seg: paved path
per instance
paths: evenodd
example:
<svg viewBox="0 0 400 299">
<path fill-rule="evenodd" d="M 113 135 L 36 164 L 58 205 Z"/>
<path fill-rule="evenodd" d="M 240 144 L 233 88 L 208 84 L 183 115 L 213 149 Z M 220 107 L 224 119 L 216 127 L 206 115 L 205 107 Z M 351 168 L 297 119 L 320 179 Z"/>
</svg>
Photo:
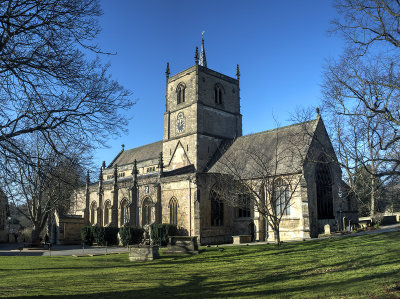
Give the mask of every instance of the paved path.
<svg viewBox="0 0 400 299">
<path fill-rule="evenodd" d="M 0 244 L 0 256 L 51 256 L 82 256 L 99 255 L 121 253 L 127 253 L 128 249 L 124 247 L 89 247 L 87 246 L 83 249 L 81 245 L 53 245 L 51 252 L 49 250 L 37 249 L 30 250 L 25 248 L 21 251 L 17 248 L 22 247 L 23 243 L 10 243 L 6 244 Z M 396 231 L 400 231 L 400 223 L 382 227 L 379 230 L 365 231 L 358 233 L 344 235 L 330 236 L 336 238 L 343 237 L 350 237 L 367 234 L 375 234 Z M 265 244 L 269 242 L 254 242 L 240 245 L 252 245 Z M 313 238 L 306 241 L 316 241 L 324 238 Z M 237 246 L 232 244 L 222 244 L 221 246 Z"/>
<path fill-rule="evenodd" d="M 0 244 L 0 256 L 51 256 L 70 256 L 74 255 L 78 256 L 99 255 L 108 254 L 123 253 L 128 252 L 128 249 L 124 247 L 90 247 L 86 246 L 83 249 L 81 245 L 52 245 L 51 251 L 43 249 L 29 249 L 25 248 L 21 251 L 18 249 L 24 245 L 21 243 L 11 243 L 7 244 Z"/>
<path fill-rule="evenodd" d="M 385 226 L 381 226 L 380 229 L 368 231 L 364 231 L 357 233 L 353 233 L 341 235 L 333 235 L 326 237 L 316 238 L 312 238 L 304 240 L 305 241 L 316 241 L 324 239 L 333 238 L 353 237 L 356 236 L 368 234 L 373 234 L 391 232 L 396 231 L 400 231 L 400 223 L 397 224 Z M 265 242 L 260 242 L 244 243 L 236 245 L 235 245 L 231 243 L 227 244 L 211 245 L 212 247 L 231 246 L 247 246 L 251 245 L 270 244 L 274 244 L 274 242 L 268 241 L 263 241 Z M 284 241 L 284 243 L 291 242 L 303 242 L 303 240 L 294 240 L 290 241 Z"/>
</svg>

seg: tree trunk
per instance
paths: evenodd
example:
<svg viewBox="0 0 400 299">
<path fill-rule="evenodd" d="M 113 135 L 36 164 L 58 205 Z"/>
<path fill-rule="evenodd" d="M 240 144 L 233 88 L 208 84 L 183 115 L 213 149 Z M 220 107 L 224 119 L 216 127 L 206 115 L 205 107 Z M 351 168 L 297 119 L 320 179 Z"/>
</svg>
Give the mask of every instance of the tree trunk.
<svg viewBox="0 0 400 299">
<path fill-rule="evenodd" d="M 274 233 L 274 237 L 275 243 L 276 246 L 280 246 L 281 244 L 279 230 L 279 228 L 275 228 L 273 229 Z"/>
<path fill-rule="evenodd" d="M 40 236 L 40 232 L 38 226 L 34 225 L 33 228 L 32 232 L 31 233 L 31 242 L 34 243 L 34 242 L 39 240 Z"/>
<path fill-rule="evenodd" d="M 375 183 L 375 179 L 373 175 L 371 175 L 371 185 L 370 206 L 370 214 L 371 218 L 373 218 L 375 214 L 375 190 L 376 188 Z"/>
</svg>

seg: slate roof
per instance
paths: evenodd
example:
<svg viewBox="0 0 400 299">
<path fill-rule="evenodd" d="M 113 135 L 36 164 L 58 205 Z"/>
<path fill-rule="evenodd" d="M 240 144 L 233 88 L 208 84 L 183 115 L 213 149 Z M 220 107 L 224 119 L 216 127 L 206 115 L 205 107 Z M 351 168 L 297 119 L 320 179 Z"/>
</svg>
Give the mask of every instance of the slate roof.
<svg viewBox="0 0 400 299">
<path fill-rule="evenodd" d="M 206 172 L 211 173 L 230 173 L 235 172 L 242 178 L 251 178 L 265 176 L 287 174 L 301 172 L 304 160 L 307 154 L 315 131 L 320 118 L 301 123 L 262 132 L 239 137 L 224 149 L 220 149 L 221 154 L 219 160 Z"/>
<path fill-rule="evenodd" d="M 139 162 L 154 159 L 158 159 L 159 154 L 162 150 L 162 141 L 158 141 L 153 143 L 121 152 L 112 162 L 108 167 L 109 168 L 113 167 L 116 163 L 119 166 L 130 164 L 134 164 L 133 163 L 135 159 Z"/>
</svg>

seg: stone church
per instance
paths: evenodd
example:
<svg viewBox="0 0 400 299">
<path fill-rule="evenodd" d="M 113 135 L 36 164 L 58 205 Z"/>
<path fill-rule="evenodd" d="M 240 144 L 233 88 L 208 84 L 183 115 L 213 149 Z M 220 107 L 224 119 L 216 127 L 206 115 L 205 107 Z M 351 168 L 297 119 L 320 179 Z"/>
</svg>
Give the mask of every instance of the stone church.
<svg viewBox="0 0 400 299">
<path fill-rule="evenodd" d="M 254 145 L 266 152 L 274 152 L 278 145 L 273 142 L 276 135 L 273 130 L 242 136 L 242 117 L 240 109 L 240 73 L 237 65 L 235 78 L 222 74 L 207 67 L 203 39 L 200 55 L 196 47 L 195 65 L 174 75 L 170 74 L 169 63 L 166 69 L 166 97 L 164 118 L 163 139 L 150 144 L 127 150 L 123 148 L 107 166 L 103 161 L 98 182 L 90 183 L 88 175 L 86 187 L 75 191 L 71 216 L 56 219 L 57 241 L 67 243 L 79 238 L 78 228 L 83 225 L 146 227 L 153 222 L 176 224 L 182 234 L 198 236 L 201 244 L 230 243 L 233 235 L 251 234 L 255 241 L 273 240 L 273 235 L 267 223 L 254 208 L 238 208 L 216 198 L 213 189 L 215 184 L 214 177 L 218 162 L 231 152 L 236 152 L 248 144 Z M 295 177 L 301 184 L 290 201 L 290 211 L 285 211 L 281 224 L 281 240 L 316 238 L 326 224 L 330 224 L 333 229 L 344 215 L 357 218 L 355 203 L 341 195 L 341 170 L 335 163 L 319 162 L 314 159 L 306 159 L 307 154 L 317 158 L 326 149 L 334 156 L 334 152 L 320 115 L 314 120 L 278 129 L 283 138 L 293 140 L 290 135 L 307 127 L 308 133 L 294 140 L 301 145 L 299 157 L 286 164 L 278 167 L 274 175 L 278 178 Z"/>
</svg>

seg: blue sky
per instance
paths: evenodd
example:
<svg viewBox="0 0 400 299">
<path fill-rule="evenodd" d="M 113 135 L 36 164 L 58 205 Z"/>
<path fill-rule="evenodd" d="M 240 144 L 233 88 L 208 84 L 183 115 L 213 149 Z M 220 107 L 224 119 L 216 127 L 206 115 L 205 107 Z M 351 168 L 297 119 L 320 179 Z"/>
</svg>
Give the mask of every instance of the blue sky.
<svg viewBox="0 0 400 299">
<path fill-rule="evenodd" d="M 309 0 L 256 1 L 220 0 L 187 1 L 180 0 L 158 1 L 102 0 L 101 4 L 104 14 L 100 19 L 102 30 L 97 42 L 104 51 L 116 52 L 115 56 L 101 56 L 102 61 L 111 63 L 110 71 L 113 78 L 117 80 L 126 88 L 131 90 L 137 103 L 128 114 L 130 118 L 129 125 L 129 133 L 116 138 L 110 137 L 109 148 L 98 150 L 95 154 L 95 161 L 99 166 L 104 159 L 108 165 L 120 150 L 122 143 L 128 149 L 161 140 L 163 131 L 163 115 L 165 111 L 165 63 L 169 63 L 172 75 L 194 64 L 194 48 L 201 45 L 201 31 L 205 31 L 205 44 L 208 67 L 235 78 L 236 64 L 240 65 L 241 110 L 243 117 L 243 135 L 270 129 L 276 127 L 273 114 L 281 125 L 289 124 L 290 113 L 300 106 L 318 106 L 321 99 L 320 87 L 325 60 L 339 56 L 343 48 L 343 44 L 339 36 L 329 35 L 330 21 L 337 15 L 331 1 Z"/>
</svg>

